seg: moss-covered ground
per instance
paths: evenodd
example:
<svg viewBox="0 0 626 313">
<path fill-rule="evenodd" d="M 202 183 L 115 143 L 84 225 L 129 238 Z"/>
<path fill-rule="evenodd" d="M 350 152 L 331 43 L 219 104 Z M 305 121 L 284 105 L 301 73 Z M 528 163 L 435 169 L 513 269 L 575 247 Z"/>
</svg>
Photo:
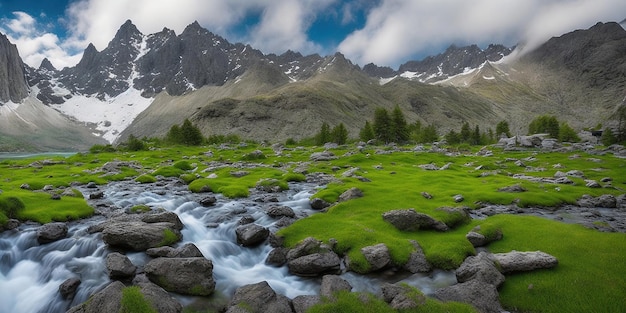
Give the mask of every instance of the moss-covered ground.
<svg viewBox="0 0 626 313">
<path fill-rule="evenodd" d="M 494 148 L 491 156 L 477 155 L 477 150 L 454 154 L 418 152 L 409 149 L 394 151 L 388 147 L 368 147 L 360 151 L 353 145 L 332 149 L 337 159 L 329 161 L 309 161 L 310 154 L 325 150 L 319 147 L 289 147 L 278 155 L 269 147 L 256 144 L 192 147 L 153 147 L 147 151 L 125 152 L 82 153 L 67 157 L 44 157 L 24 159 L 9 159 L 0 161 L 0 201 L 12 197 L 20 199 L 25 205 L 14 218 L 42 222 L 77 219 L 94 214 L 83 197 L 62 196 L 60 200 L 52 200 L 49 193 L 42 190 L 45 185 L 54 185 L 56 193 L 75 184 L 105 184 L 110 181 L 127 180 L 150 185 L 160 176 L 177 177 L 189 185 L 191 191 L 211 190 L 232 198 L 248 197 L 250 188 L 270 182 L 283 189 L 290 181 L 302 181 L 307 173 L 321 172 L 334 176 L 336 181 L 320 188 L 315 196 L 332 203 L 336 202 L 340 194 L 353 187 L 363 190 L 363 197 L 336 204 L 324 212 L 300 220 L 278 232 L 290 247 L 309 236 L 327 242 L 336 240 L 336 252 L 349 256 L 356 271 L 368 271 L 367 265 L 359 250 L 365 246 L 381 243 L 388 245 L 394 264 L 401 265 L 406 261 L 414 248 L 410 241 L 416 240 L 423 249 L 428 260 L 438 268 L 449 269 L 457 267 L 466 256 L 476 254 L 475 250 L 465 238 L 465 234 L 476 225 L 482 225 L 484 233 L 500 228 L 505 238 L 488 246 L 494 252 L 517 250 L 541 250 L 557 257 L 560 262 L 556 269 L 510 275 L 501 290 L 501 301 L 506 309 L 522 312 L 571 312 L 576 311 L 617 312 L 626 310 L 626 233 L 603 233 L 583 227 L 535 217 L 502 215 L 460 224 L 458 216 L 437 208 L 444 207 L 466 207 L 472 209 L 485 204 L 516 204 L 523 207 L 551 207 L 574 203 L 583 195 L 623 194 L 626 187 L 626 161 L 610 154 L 602 155 L 579 152 L 549 152 L 535 151 L 505 152 Z M 390 210 L 409 208 L 428 214 L 453 227 L 449 232 L 421 231 L 407 232 L 398 230 L 382 219 L 382 214 Z M 600 180 L 605 177 L 612 177 L 612 188 L 587 188 L 582 178 L 569 177 L 575 184 L 567 185 L 536 182 L 514 178 L 518 175 L 551 178 L 557 171 L 566 172 L 571 170 L 582 171 L 586 179 Z M 108 174 L 98 170 L 106 163 L 111 161 L 136 162 L 140 167 L 122 166 L 116 173 Z M 519 184 L 528 191 L 519 193 L 499 192 L 500 188 Z M 419 166 L 431 163 L 446 170 L 428 171 Z M 463 312 L 466 308 L 451 306 L 444 311 Z M 460 193 L 465 199 L 458 203 L 452 198 Z M 3 211 L 0 215 L 0 224 L 9 218 Z M 424 198 L 422 191 L 432 195 L 432 199 Z M 353 171 L 353 176 L 343 175 L 347 171 Z M 19 188 L 28 183 L 30 190 Z M 352 301 L 348 295 L 344 301 Z"/>
</svg>

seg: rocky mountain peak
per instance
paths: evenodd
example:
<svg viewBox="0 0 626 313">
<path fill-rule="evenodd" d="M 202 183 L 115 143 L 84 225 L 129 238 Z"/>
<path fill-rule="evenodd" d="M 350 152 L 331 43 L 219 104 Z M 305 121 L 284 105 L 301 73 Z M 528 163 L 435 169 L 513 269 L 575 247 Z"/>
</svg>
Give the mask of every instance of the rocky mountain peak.
<svg viewBox="0 0 626 313">
<path fill-rule="evenodd" d="M 48 58 L 44 58 L 41 63 L 38 69 L 41 70 L 45 70 L 49 71 L 56 72 L 57 70 L 54 66 L 49 60 Z"/>
<path fill-rule="evenodd" d="M 112 43 L 120 42 L 125 43 L 136 41 L 141 39 L 143 35 L 132 22 L 131 20 L 127 20 L 117 31 L 115 36 L 111 42 Z"/>
<path fill-rule="evenodd" d="M 28 96 L 28 85 L 25 76 L 24 65 L 20 57 L 16 46 L 10 42 L 6 36 L 0 33 L 0 105 L 10 101 L 18 103 Z"/>
</svg>

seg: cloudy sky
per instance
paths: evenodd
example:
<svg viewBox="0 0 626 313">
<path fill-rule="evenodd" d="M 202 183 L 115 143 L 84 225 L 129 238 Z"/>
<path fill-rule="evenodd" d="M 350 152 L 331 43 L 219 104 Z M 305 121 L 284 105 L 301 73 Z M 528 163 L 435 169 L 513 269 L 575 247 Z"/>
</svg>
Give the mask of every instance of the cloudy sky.
<svg viewBox="0 0 626 313">
<path fill-rule="evenodd" d="M 196 19 L 202 26 L 232 42 L 248 43 L 266 53 L 282 53 L 289 49 L 307 54 L 316 53 L 325 55 L 340 51 L 357 64 L 364 65 L 371 62 L 395 67 L 409 60 L 420 60 L 426 56 L 439 53 L 452 44 L 460 45 L 477 44 L 482 47 L 494 42 L 511 46 L 521 43 L 530 48 L 535 47 L 551 37 L 577 29 L 587 28 L 598 22 L 623 21 L 626 17 L 626 0 L 351 0 L 130 0 L 0 0 L 0 31 L 16 44 L 25 63 L 37 68 L 44 57 L 48 57 L 57 68 L 76 65 L 88 43 L 92 43 L 100 50 L 104 49 L 119 27 L 129 18 L 145 34 L 155 33 L 166 27 L 179 33 Z"/>
</svg>

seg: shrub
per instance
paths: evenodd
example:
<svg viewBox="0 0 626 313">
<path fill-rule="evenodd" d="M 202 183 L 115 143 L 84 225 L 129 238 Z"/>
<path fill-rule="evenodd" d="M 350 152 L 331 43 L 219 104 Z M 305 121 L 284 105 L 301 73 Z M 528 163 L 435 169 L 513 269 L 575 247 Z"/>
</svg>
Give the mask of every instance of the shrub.
<svg viewBox="0 0 626 313">
<path fill-rule="evenodd" d="M 552 138 L 559 138 L 559 123 L 556 117 L 548 115 L 544 115 L 536 118 L 530 123 L 529 128 L 529 134 L 546 133 Z"/>
<path fill-rule="evenodd" d="M 579 142 L 580 138 L 577 134 L 566 122 L 562 122 L 560 125 L 559 130 L 559 140 L 563 142 Z"/>
<path fill-rule="evenodd" d="M 496 134 L 495 134 L 498 138 L 504 134 L 507 136 L 505 137 L 511 137 L 511 135 L 508 122 L 506 121 L 500 121 L 496 126 Z"/>
</svg>

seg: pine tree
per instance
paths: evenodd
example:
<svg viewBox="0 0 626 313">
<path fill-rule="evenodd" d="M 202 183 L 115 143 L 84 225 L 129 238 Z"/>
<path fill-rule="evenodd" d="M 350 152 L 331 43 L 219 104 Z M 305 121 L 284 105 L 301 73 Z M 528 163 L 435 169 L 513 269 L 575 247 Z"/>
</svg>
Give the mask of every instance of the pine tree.
<svg viewBox="0 0 626 313">
<path fill-rule="evenodd" d="M 384 143 L 388 143 L 393 141 L 393 137 L 391 123 L 391 119 L 386 109 L 382 108 L 377 108 L 375 111 L 374 123 L 373 127 L 376 138 Z"/>
<path fill-rule="evenodd" d="M 471 144 L 474 145 L 480 145 L 481 143 L 481 135 L 480 130 L 478 125 L 476 125 L 474 130 L 471 135 Z"/>
<path fill-rule="evenodd" d="M 427 126 L 421 131 L 420 141 L 418 142 L 425 143 L 431 143 L 437 141 L 439 138 L 437 131 L 436 126 L 432 124 L 431 124 Z"/>
<path fill-rule="evenodd" d="M 391 123 L 393 137 L 393 141 L 400 143 L 405 142 L 409 139 L 409 135 L 408 126 L 403 113 L 397 104 L 392 112 Z"/>
<path fill-rule="evenodd" d="M 466 122 L 462 125 L 460 133 L 460 138 L 461 142 L 466 143 L 470 143 L 471 139 L 471 132 L 470 127 L 468 122 Z"/>
<path fill-rule="evenodd" d="M 445 135 L 445 138 L 448 144 L 453 145 L 459 144 L 460 142 L 460 135 L 456 131 L 452 129 Z"/>
<path fill-rule="evenodd" d="M 327 122 L 323 122 L 321 126 L 320 131 L 316 136 L 316 145 L 321 146 L 325 144 L 326 143 L 331 141 L 330 127 Z"/>
<path fill-rule="evenodd" d="M 359 137 L 362 141 L 366 142 L 370 140 L 375 139 L 375 134 L 373 129 L 369 121 L 366 121 L 364 127 L 360 130 Z"/>
<path fill-rule="evenodd" d="M 563 142 L 579 142 L 580 138 L 576 133 L 566 122 L 562 122 L 560 125 L 559 130 L 559 140 Z"/>
<path fill-rule="evenodd" d="M 603 132 L 602 134 L 601 141 L 603 145 L 608 146 L 612 145 L 616 143 L 617 143 L 617 139 L 612 130 L 610 127 L 607 127 Z"/>
<path fill-rule="evenodd" d="M 348 132 L 343 123 L 340 123 L 340 124 L 334 127 L 331 132 L 331 136 L 332 142 L 336 143 L 340 145 L 344 144 L 347 142 L 348 136 Z"/>
<path fill-rule="evenodd" d="M 508 139 L 509 137 L 510 139 L 511 135 L 508 122 L 503 120 L 504 121 L 500 121 L 496 126 L 496 131 L 495 135 L 499 138 L 503 134 L 505 134 Z"/>
<path fill-rule="evenodd" d="M 186 145 L 195 146 L 202 144 L 204 139 L 200 130 L 187 119 L 185 120 L 180 128 L 180 130 L 182 137 L 182 141 L 181 143 Z"/>
</svg>

